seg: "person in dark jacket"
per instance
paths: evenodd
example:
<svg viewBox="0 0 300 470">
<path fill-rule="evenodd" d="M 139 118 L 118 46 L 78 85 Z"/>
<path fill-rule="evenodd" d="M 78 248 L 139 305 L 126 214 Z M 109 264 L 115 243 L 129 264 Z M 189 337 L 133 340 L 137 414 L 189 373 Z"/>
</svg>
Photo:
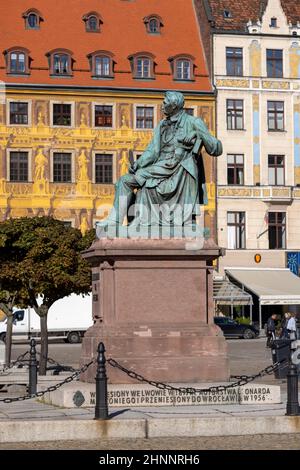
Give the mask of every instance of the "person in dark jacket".
<svg viewBox="0 0 300 470">
<path fill-rule="evenodd" d="M 271 347 L 271 344 L 272 342 L 275 338 L 275 329 L 276 331 L 275 320 L 277 319 L 277 315 L 276 314 L 272 314 L 269 318 L 267 322 L 267 340 L 266 347 Z"/>
<path fill-rule="evenodd" d="M 287 329 L 287 325 L 290 318 L 290 313 L 286 312 L 281 322 L 281 332 L 280 337 L 281 339 L 285 339 L 289 338 L 289 335 Z"/>
</svg>

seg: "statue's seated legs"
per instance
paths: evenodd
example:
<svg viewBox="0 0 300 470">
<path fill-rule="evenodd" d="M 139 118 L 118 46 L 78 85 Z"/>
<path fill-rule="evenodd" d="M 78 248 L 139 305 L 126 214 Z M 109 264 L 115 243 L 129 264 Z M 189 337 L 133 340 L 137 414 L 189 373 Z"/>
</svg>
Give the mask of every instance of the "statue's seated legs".
<svg viewBox="0 0 300 470">
<path fill-rule="evenodd" d="M 103 227 L 109 225 L 122 225 L 124 219 L 127 214 L 129 206 L 131 205 L 134 197 L 134 190 L 141 187 L 139 183 L 138 183 L 134 174 L 127 174 L 120 177 L 115 186 L 115 195 L 114 202 L 112 210 L 107 218 L 101 222 L 96 224 Z"/>
</svg>

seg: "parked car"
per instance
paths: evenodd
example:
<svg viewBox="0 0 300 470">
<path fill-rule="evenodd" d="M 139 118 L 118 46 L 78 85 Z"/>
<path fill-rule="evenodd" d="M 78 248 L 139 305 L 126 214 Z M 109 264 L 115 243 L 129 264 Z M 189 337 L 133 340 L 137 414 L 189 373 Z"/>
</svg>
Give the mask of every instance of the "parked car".
<svg viewBox="0 0 300 470">
<path fill-rule="evenodd" d="M 225 338 L 231 338 L 235 337 L 247 339 L 252 339 L 258 337 L 259 333 L 258 329 L 252 325 L 239 324 L 235 321 L 227 317 L 214 317 L 214 323 L 220 327 L 224 334 Z"/>
</svg>

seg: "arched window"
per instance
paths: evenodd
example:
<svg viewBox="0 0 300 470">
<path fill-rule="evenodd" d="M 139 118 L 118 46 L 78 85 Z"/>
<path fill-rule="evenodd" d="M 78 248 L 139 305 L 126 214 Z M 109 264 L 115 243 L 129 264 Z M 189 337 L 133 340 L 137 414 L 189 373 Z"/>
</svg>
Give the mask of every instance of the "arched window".
<svg viewBox="0 0 300 470">
<path fill-rule="evenodd" d="M 7 73 L 16 74 L 29 74 L 29 51 L 24 48 L 12 48 L 4 52 L 6 59 L 7 69 Z"/>
<path fill-rule="evenodd" d="M 60 76 L 68 76 L 72 75 L 72 52 L 64 49 L 56 50 L 50 52 L 46 54 L 48 56 L 50 69 L 50 74 Z"/>
<path fill-rule="evenodd" d="M 91 12 L 83 16 L 83 20 L 85 23 L 86 31 L 89 32 L 100 32 L 100 26 L 103 22 L 100 15 L 96 12 Z"/>
<path fill-rule="evenodd" d="M 161 28 L 163 25 L 161 17 L 157 15 L 150 15 L 146 17 L 145 17 L 143 21 L 144 21 L 146 27 L 146 31 L 151 34 L 160 34 L 161 30 Z"/>
<path fill-rule="evenodd" d="M 38 18 L 36 14 L 34 13 L 30 13 L 27 19 L 28 27 L 32 29 L 36 29 L 38 26 Z"/>
<path fill-rule="evenodd" d="M 154 56 L 150 53 L 138 53 L 133 55 L 129 57 L 134 78 L 141 79 L 154 79 Z"/>
<path fill-rule="evenodd" d="M 87 29 L 90 31 L 98 31 L 99 29 L 99 22 L 96 16 L 90 16 L 87 21 L 86 26 L 87 24 Z"/>
<path fill-rule="evenodd" d="M 170 61 L 173 74 L 173 78 L 176 80 L 188 81 L 194 79 L 194 58 L 191 56 L 188 55 L 184 56 L 178 56 L 169 58 L 169 62 Z"/>
<path fill-rule="evenodd" d="M 160 26 L 158 21 L 157 18 L 152 18 L 149 22 L 149 32 L 152 33 L 158 33 L 160 30 Z"/>
<path fill-rule="evenodd" d="M 27 10 L 23 15 L 24 20 L 25 18 L 25 28 L 28 29 L 39 29 L 40 27 L 40 22 L 44 20 L 43 19 L 39 11 L 35 9 L 29 9 L 31 10 Z"/>
<path fill-rule="evenodd" d="M 107 51 L 97 51 L 88 55 L 88 60 L 89 58 L 92 76 L 96 77 L 109 78 L 113 78 L 113 54 Z"/>
</svg>

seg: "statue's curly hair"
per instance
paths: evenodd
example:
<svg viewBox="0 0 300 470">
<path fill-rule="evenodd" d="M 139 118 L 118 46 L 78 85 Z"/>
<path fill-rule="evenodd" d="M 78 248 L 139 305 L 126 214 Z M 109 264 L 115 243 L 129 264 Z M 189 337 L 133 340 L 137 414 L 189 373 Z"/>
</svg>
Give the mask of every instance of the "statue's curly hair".
<svg viewBox="0 0 300 470">
<path fill-rule="evenodd" d="M 181 92 L 171 91 L 167 91 L 165 95 L 167 100 L 169 101 L 176 106 L 177 109 L 182 109 L 184 106 L 185 100 L 183 95 Z"/>
</svg>

